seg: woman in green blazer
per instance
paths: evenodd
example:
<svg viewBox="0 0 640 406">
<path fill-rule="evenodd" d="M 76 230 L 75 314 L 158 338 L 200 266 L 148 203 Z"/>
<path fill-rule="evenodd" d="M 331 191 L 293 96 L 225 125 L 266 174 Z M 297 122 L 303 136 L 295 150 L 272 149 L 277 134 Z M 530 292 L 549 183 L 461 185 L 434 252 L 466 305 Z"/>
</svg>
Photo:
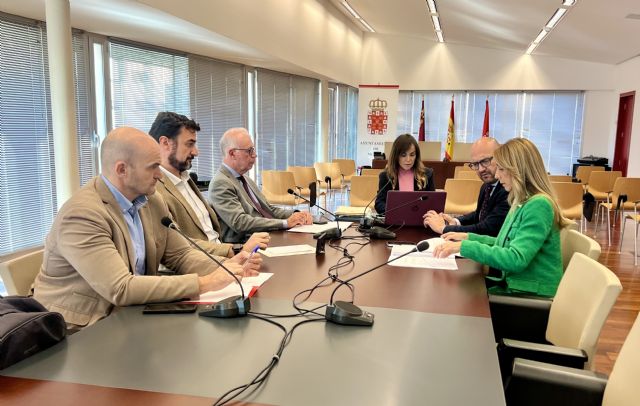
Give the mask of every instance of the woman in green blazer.
<svg viewBox="0 0 640 406">
<path fill-rule="evenodd" d="M 447 233 L 443 235 L 447 242 L 434 249 L 435 257 L 444 257 L 458 252 L 463 256 L 487 265 L 496 270 L 496 276 L 487 276 L 487 283 L 490 293 L 515 294 L 528 294 L 551 297 L 555 295 L 562 273 L 562 259 L 559 233 L 560 229 L 569 225 L 571 221 L 563 217 L 556 202 L 556 198 L 539 152 L 535 145 L 527 139 L 517 137 L 507 142 L 495 151 L 494 156 L 497 166 L 496 177 L 509 193 L 508 198 L 511 208 L 497 237 L 484 236 L 471 233 Z"/>
</svg>

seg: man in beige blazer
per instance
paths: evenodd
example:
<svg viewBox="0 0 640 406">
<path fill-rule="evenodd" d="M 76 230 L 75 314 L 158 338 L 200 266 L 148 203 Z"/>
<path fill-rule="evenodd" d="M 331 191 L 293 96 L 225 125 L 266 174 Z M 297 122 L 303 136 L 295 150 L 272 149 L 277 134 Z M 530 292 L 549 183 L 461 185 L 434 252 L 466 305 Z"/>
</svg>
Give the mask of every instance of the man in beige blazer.
<svg viewBox="0 0 640 406">
<path fill-rule="evenodd" d="M 45 242 L 43 265 L 34 283 L 34 297 L 50 310 L 60 312 L 70 328 L 83 328 L 110 314 L 114 307 L 155 302 L 164 302 L 193 297 L 207 291 L 221 289 L 233 281 L 232 277 L 214 264 L 202 253 L 190 247 L 185 239 L 176 232 L 161 225 L 161 218 L 171 215 L 161 196 L 154 194 L 156 181 L 161 177 L 159 146 L 152 137 L 136 129 L 124 127 L 112 131 L 104 140 L 101 151 L 102 174 L 91 180 L 64 204 L 57 215 Z M 229 270 L 239 276 L 256 274 L 261 262 L 258 255 L 242 266 L 248 255 L 244 253 L 224 263 Z M 158 276 L 158 266 L 161 262 L 178 275 Z"/>
<path fill-rule="evenodd" d="M 223 164 L 219 169 L 214 179 L 209 186 L 209 200 L 222 221 L 223 240 L 233 242 L 243 241 L 248 233 L 259 231 L 279 230 L 286 229 L 299 225 L 312 224 L 312 217 L 310 213 L 283 209 L 270 204 L 253 180 L 244 175 L 253 167 L 257 157 L 257 152 L 251 137 L 245 128 L 231 128 L 224 133 L 220 141 L 220 147 L 223 154 Z"/>
<path fill-rule="evenodd" d="M 157 190 L 165 200 L 176 224 L 183 232 L 194 240 L 198 245 L 212 254 L 231 257 L 241 250 L 249 252 L 257 246 L 262 249 L 266 249 L 269 241 L 269 234 L 265 232 L 253 233 L 245 244 L 230 244 L 220 241 L 220 226 L 215 212 L 199 191 L 195 183 L 190 177 L 188 171 L 191 167 L 193 158 L 198 157 L 197 138 L 197 133 L 201 127 L 194 121 L 185 116 L 172 112 L 159 112 L 148 133 L 160 144 L 161 168 L 163 174 L 157 185 Z"/>
</svg>

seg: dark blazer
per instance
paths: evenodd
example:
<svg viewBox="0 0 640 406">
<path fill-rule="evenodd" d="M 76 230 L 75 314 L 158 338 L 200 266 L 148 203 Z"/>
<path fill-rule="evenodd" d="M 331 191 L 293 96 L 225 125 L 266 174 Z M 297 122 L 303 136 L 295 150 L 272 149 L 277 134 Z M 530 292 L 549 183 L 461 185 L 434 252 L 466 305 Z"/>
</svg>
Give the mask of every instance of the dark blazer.
<svg viewBox="0 0 640 406">
<path fill-rule="evenodd" d="M 376 212 L 379 214 L 384 214 L 386 208 L 387 192 L 393 188 L 390 182 L 386 171 L 384 171 L 379 174 L 379 181 L 378 194 L 376 198 L 375 205 Z M 414 191 L 435 191 L 435 188 L 433 178 L 433 168 L 425 168 L 427 179 L 427 185 L 422 189 L 419 188 L 415 179 L 414 180 Z M 398 190 L 400 183 L 396 183 L 394 190 Z"/>
<path fill-rule="evenodd" d="M 508 201 L 508 193 L 500 183 L 498 182 L 489 200 L 487 208 L 487 214 L 481 223 L 479 220 L 479 216 L 485 191 L 488 185 L 484 183 L 481 188 L 478 199 L 477 207 L 475 211 L 459 217 L 457 217 L 461 224 L 460 226 L 454 225 L 449 225 L 444 228 L 443 233 L 450 232 L 469 232 L 482 235 L 497 236 L 508 212 L 510 208 Z"/>
</svg>

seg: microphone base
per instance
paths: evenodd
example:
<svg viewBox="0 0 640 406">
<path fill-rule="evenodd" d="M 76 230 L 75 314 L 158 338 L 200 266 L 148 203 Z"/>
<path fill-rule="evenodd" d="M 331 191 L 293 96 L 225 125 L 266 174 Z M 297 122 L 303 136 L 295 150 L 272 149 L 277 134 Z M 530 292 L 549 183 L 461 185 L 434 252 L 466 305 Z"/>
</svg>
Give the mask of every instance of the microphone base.
<svg viewBox="0 0 640 406">
<path fill-rule="evenodd" d="M 200 311 L 198 315 L 204 317 L 225 318 L 229 318 L 246 316 L 251 309 L 251 305 L 249 297 L 243 298 L 240 295 L 227 298 L 217 303 L 204 306 L 204 310 Z"/>
<path fill-rule="evenodd" d="M 364 311 L 357 306 L 351 303 L 342 301 L 336 301 L 331 305 L 327 306 L 325 313 L 325 318 L 326 320 L 336 324 L 346 325 L 367 326 L 372 326 L 374 321 L 374 314 Z"/>
</svg>

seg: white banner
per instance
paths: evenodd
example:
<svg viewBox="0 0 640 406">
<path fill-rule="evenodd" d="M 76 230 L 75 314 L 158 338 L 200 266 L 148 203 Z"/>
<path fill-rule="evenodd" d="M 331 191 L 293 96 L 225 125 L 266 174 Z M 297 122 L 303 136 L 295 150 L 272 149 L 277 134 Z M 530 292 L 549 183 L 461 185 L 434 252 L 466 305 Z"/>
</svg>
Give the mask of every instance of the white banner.
<svg viewBox="0 0 640 406">
<path fill-rule="evenodd" d="M 360 85 L 358 99 L 358 129 L 357 162 L 357 166 L 371 165 L 374 151 L 384 152 L 384 141 L 393 141 L 397 136 L 397 117 L 399 85 Z"/>
</svg>

